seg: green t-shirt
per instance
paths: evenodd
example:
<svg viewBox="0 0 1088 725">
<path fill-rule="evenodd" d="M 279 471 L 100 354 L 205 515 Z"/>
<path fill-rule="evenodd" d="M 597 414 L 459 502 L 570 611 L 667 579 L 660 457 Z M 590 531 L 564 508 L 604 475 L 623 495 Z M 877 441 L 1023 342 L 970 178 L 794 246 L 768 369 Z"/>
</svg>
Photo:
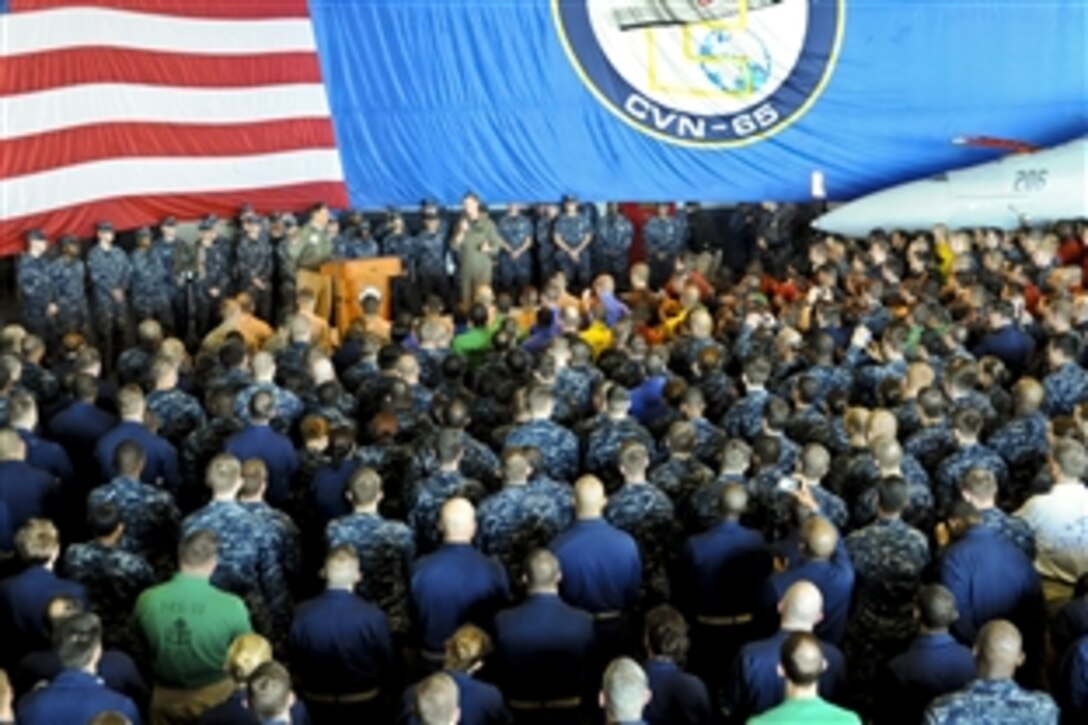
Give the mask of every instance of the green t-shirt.
<svg viewBox="0 0 1088 725">
<path fill-rule="evenodd" d="M 791 699 L 764 713 L 748 720 L 749 725 L 861 725 L 861 719 L 852 712 L 835 706 L 816 696 L 815 698 Z"/>
<path fill-rule="evenodd" d="M 227 676 L 224 668 L 227 650 L 236 636 L 252 631 L 248 612 L 241 598 L 215 588 L 205 579 L 178 572 L 170 582 L 146 590 L 138 599 L 135 611 L 136 619 L 154 655 L 153 669 L 156 683 L 169 687 L 184 689 L 200 688 L 221 681 Z"/>
</svg>

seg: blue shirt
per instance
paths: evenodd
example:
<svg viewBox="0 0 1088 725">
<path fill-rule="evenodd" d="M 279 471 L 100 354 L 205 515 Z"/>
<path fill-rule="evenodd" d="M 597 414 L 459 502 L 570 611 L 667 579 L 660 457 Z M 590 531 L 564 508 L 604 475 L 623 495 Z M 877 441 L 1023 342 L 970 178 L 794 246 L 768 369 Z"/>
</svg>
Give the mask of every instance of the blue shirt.
<svg viewBox="0 0 1088 725">
<path fill-rule="evenodd" d="M 824 618 L 815 628 L 814 633 L 823 640 L 837 645 L 843 641 L 850 607 L 854 583 L 854 570 L 843 541 L 840 539 L 835 551 L 829 560 L 804 559 L 787 570 L 773 575 L 768 583 L 764 604 L 769 610 L 775 610 L 779 601 L 790 586 L 801 580 L 807 580 L 819 588 L 824 600 Z"/>
<path fill-rule="evenodd" d="M 287 502 L 290 491 L 290 482 L 299 466 L 297 454 L 289 439 L 265 425 L 250 425 L 227 440 L 226 450 L 241 461 L 253 458 L 262 460 L 267 467 L 268 479 L 266 498 L 271 505 L 281 507 Z"/>
<path fill-rule="evenodd" d="M 772 572 L 772 557 L 761 534 L 736 522 L 722 521 L 706 532 L 689 538 L 684 545 L 682 555 L 682 572 L 677 587 L 683 594 L 685 607 L 692 615 L 715 616 L 730 616 L 744 614 L 755 614 L 759 603 L 759 594 L 767 578 Z"/>
<path fill-rule="evenodd" d="M 0 632 L 4 632 L 4 642 L 0 659 L 14 662 L 29 651 L 47 648 L 51 645 L 44 614 L 49 601 L 59 595 L 70 595 L 82 602 L 85 607 L 90 608 L 89 599 L 83 587 L 73 582 L 59 578 L 51 571 L 42 566 L 31 566 L 22 572 L 0 582 Z"/>
<path fill-rule="evenodd" d="M 1014 325 L 1007 324 L 986 337 L 974 347 L 973 353 L 977 359 L 986 356 L 993 356 L 1002 361 L 1014 378 L 1020 377 L 1030 361 L 1035 349 L 1034 339 L 1028 334 Z"/>
<path fill-rule="evenodd" d="M 964 688 L 976 675 L 976 667 L 972 651 L 958 642 L 950 634 L 921 634 L 913 641 L 907 650 L 892 660 L 888 665 L 891 689 L 888 702 L 881 702 L 884 709 L 899 721 L 917 723 L 921 718 L 925 705 L 937 697 Z"/>
<path fill-rule="evenodd" d="M 645 663 L 644 668 L 648 679 L 652 697 L 643 714 L 644 720 L 650 725 L 708 725 L 713 722 L 713 713 L 709 696 L 706 687 L 700 679 L 682 671 L 674 662 L 662 660 L 652 660 Z"/>
<path fill-rule="evenodd" d="M 98 677 L 81 671 L 69 670 L 59 675 L 46 687 L 29 693 L 19 701 L 16 712 L 18 723 L 28 725 L 72 725 L 76 723 L 86 723 L 103 712 L 116 711 L 124 715 L 135 725 L 142 724 L 139 712 L 131 700 L 107 688 Z"/>
<path fill-rule="evenodd" d="M 8 509 L 9 523 L 12 532 L 18 531 L 30 518 L 40 517 L 51 518 L 57 506 L 58 483 L 50 474 L 21 461 L 2 461 L 0 465 L 0 503 L 4 503 Z"/>
<path fill-rule="evenodd" d="M 146 456 L 146 462 L 140 479 L 146 483 L 161 486 L 172 492 L 177 492 L 180 487 L 180 476 L 176 449 L 167 441 L 153 433 L 143 425 L 130 421 L 122 421 L 97 441 L 95 453 L 103 481 L 108 481 L 118 474 L 114 465 L 114 455 L 118 446 L 126 440 L 132 440 L 141 446 Z"/>
<path fill-rule="evenodd" d="M 555 594 L 531 594 L 523 604 L 499 613 L 495 618 L 494 629 L 497 668 L 504 691 L 511 700 L 547 701 L 578 697 L 586 690 L 594 646 L 594 622 L 589 614 L 566 604 Z"/>
<path fill-rule="evenodd" d="M 457 687 L 459 697 L 458 704 L 460 715 L 459 725 L 508 725 L 514 721 L 506 706 L 501 692 L 493 685 L 477 680 L 463 672 L 446 670 L 445 673 L 453 679 Z M 408 725 L 420 725 L 421 722 L 412 711 L 415 704 L 416 686 L 412 686 L 404 693 L 403 702 L 402 721 Z"/>
<path fill-rule="evenodd" d="M 559 560 L 562 573 L 560 593 L 564 600 L 577 607 L 595 613 L 627 610 L 637 602 L 642 578 L 642 564 L 637 543 L 628 533 L 612 525 L 602 518 L 577 521 L 551 543 L 550 548 Z"/>
<path fill-rule="evenodd" d="M 140 708 L 147 706 L 149 695 L 147 687 L 134 662 L 129 655 L 117 650 L 105 650 L 99 661 L 96 674 L 102 680 L 106 687 L 132 700 Z M 22 659 L 16 672 L 16 690 L 25 692 L 38 682 L 45 680 L 52 680 L 64 671 L 57 652 L 52 649 L 30 653 Z"/>
<path fill-rule="evenodd" d="M 288 645 L 293 672 L 303 692 L 323 694 L 349 694 L 360 693 L 379 686 L 388 675 L 394 660 L 393 646 L 387 617 L 376 607 L 345 590 L 327 590 L 317 597 L 301 604 L 298 608 L 290 629 Z"/>
<path fill-rule="evenodd" d="M 434 654 L 444 652 L 445 641 L 462 625 L 470 622 L 487 629 L 495 613 L 510 600 L 508 581 L 504 570 L 498 562 L 483 556 L 479 551 L 467 544 L 445 544 L 433 553 L 416 561 L 411 580 L 411 595 L 424 651 Z"/>
</svg>

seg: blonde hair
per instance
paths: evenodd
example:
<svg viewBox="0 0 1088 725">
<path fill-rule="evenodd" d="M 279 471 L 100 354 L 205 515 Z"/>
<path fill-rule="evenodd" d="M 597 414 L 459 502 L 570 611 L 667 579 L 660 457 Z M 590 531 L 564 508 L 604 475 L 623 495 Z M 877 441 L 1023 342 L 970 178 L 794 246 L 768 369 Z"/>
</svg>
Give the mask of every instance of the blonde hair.
<svg viewBox="0 0 1088 725">
<path fill-rule="evenodd" d="M 46 562 L 56 553 L 60 546 L 58 530 L 52 522 L 46 519 L 32 518 L 16 533 L 14 544 L 21 558 L 27 562 Z"/>
<path fill-rule="evenodd" d="M 254 671 L 262 664 L 272 661 L 273 657 L 272 647 L 269 641 L 262 636 L 252 633 L 246 633 L 238 636 L 233 640 L 226 654 L 226 660 L 224 668 L 233 680 L 238 683 L 244 683 Z"/>
<path fill-rule="evenodd" d="M 494 650 L 491 639 L 487 633 L 477 626 L 469 624 L 461 627 L 447 640 L 445 647 L 445 665 L 447 669 L 455 671 L 467 671 L 485 658 Z"/>
</svg>

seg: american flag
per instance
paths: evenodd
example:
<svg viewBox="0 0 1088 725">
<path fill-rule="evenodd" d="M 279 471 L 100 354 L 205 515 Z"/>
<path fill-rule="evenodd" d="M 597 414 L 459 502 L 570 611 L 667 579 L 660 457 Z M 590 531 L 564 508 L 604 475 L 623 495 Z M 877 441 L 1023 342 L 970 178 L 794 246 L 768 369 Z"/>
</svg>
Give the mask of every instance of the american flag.
<svg viewBox="0 0 1088 725">
<path fill-rule="evenodd" d="M 245 201 L 262 211 L 299 208 L 319 200 L 345 207 L 347 194 L 306 0 L 0 0 L 0 255 L 22 250 L 25 231 L 39 227 L 51 236 L 66 233 L 89 236 L 97 219 L 111 220 L 120 230 L 155 223 L 167 215 L 193 219 L 208 212 L 230 216 Z"/>
</svg>

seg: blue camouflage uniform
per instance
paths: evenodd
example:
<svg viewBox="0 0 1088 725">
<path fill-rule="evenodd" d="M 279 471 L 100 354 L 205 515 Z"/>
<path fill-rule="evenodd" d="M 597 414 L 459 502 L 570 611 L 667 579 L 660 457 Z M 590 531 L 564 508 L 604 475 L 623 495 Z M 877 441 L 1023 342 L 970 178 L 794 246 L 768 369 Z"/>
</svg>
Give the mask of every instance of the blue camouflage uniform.
<svg viewBox="0 0 1088 725">
<path fill-rule="evenodd" d="M 146 409 L 159 419 L 159 433 L 176 445 L 180 444 L 189 434 L 204 424 L 206 420 L 204 409 L 195 397 L 178 388 L 168 390 L 154 390 L 146 396 Z"/>
<path fill-rule="evenodd" d="M 63 255 L 52 263 L 50 281 L 55 293 L 58 310 L 54 323 L 54 330 L 58 338 L 70 333 L 85 333 L 89 322 L 86 282 L 86 266 L 81 258 L 70 258 Z"/>
<path fill-rule="evenodd" d="M 656 216 L 646 221 L 642 229 L 642 236 L 651 272 L 651 287 L 656 289 L 664 286 L 672 276 L 677 258 L 683 248 L 682 227 L 674 217 Z"/>
<path fill-rule="evenodd" d="M 1043 408 L 1049 418 L 1071 415 L 1076 405 L 1088 399 L 1088 372 L 1075 362 L 1067 362 L 1059 368 L 1045 377 L 1042 382 L 1045 392 Z"/>
<path fill-rule="evenodd" d="M 744 397 L 735 402 L 729 409 L 722 421 L 721 426 L 729 438 L 744 438 L 750 441 L 754 440 L 762 431 L 762 427 L 765 407 L 772 394 L 762 388 L 749 391 Z"/>
<path fill-rule="evenodd" d="M 460 436 L 463 452 L 459 467 L 465 476 L 479 481 L 490 489 L 496 488 L 500 482 L 501 463 L 493 450 L 466 432 L 462 432 Z M 439 471 L 440 467 L 436 450 L 439 429 L 435 428 L 417 440 L 408 473 L 408 479 L 414 484 Z"/>
<path fill-rule="evenodd" d="M 778 674 L 782 645 L 790 632 L 780 631 L 768 638 L 752 642 L 743 646 L 733 663 L 731 674 L 727 681 L 725 702 L 732 721 L 743 722 L 780 704 L 785 698 L 785 679 Z M 827 666 L 819 678 L 818 693 L 824 700 L 839 701 L 846 694 L 847 674 L 845 660 L 840 650 L 832 644 L 825 641 L 820 643 Z"/>
<path fill-rule="evenodd" d="M 415 544 L 411 529 L 401 522 L 386 520 L 377 514 L 353 513 L 330 522 L 326 530 L 326 538 L 329 549 L 344 545 L 350 545 L 357 553 L 364 576 L 357 588 L 359 594 L 379 607 L 389 619 L 392 632 L 398 635 L 406 634 L 410 630 L 409 601 L 409 579 L 412 561 L 415 555 Z"/>
<path fill-rule="evenodd" d="M 872 693 L 878 679 L 880 665 L 902 650 L 915 633 L 914 604 L 923 573 L 929 562 L 929 549 L 927 539 L 921 532 L 897 518 L 880 519 L 847 536 L 845 543 L 855 570 L 856 584 L 854 611 L 847 628 L 846 653 L 851 665 L 852 680 L 860 693 Z"/>
<path fill-rule="evenodd" d="M 559 395 L 567 402 L 573 418 L 578 419 L 583 418 L 591 412 L 593 391 L 597 384 L 603 380 L 603 376 L 600 370 L 590 365 L 569 365 L 560 370 L 556 379 L 557 384 L 553 390 L 553 394 Z"/>
<path fill-rule="evenodd" d="M 556 481 L 542 474 L 535 473 L 528 485 L 530 489 L 547 497 L 554 502 L 559 512 L 561 521 L 561 530 L 565 530 L 574 520 L 574 497 L 570 485 Z"/>
<path fill-rule="evenodd" d="M 420 550 L 426 552 L 434 550 L 441 541 L 441 532 L 437 529 L 442 506 L 449 500 L 456 497 L 464 497 L 474 504 L 479 503 L 487 493 L 479 482 L 465 477 L 459 473 L 439 472 L 429 477 L 422 482 L 408 514 L 408 523 L 414 532 Z"/>
<path fill-rule="evenodd" d="M 35 257 L 29 253 L 23 253 L 18 260 L 16 270 L 16 278 L 21 305 L 22 321 L 28 331 L 48 342 L 52 337 L 52 328 L 47 311 L 47 307 L 58 302 L 54 285 L 52 270 L 53 262 L 44 254 Z"/>
<path fill-rule="evenodd" d="M 987 680 L 979 679 L 972 682 L 963 689 L 939 698 L 931 703 L 925 713 L 924 725 L 971 725 L 984 722 L 988 725 L 1021 725 L 1028 723 L 1035 725 L 1058 725 L 1059 711 L 1053 699 L 1045 693 L 1025 690 L 1011 680 Z"/>
<path fill-rule="evenodd" d="M 533 262 L 530 250 L 534 235 L 533 224 L 527 217 L 519 213 L 515 215 L 506 214 L 497 222 L 497 229 L 505 244 L 515 252 L 522 252 L 516 260 L 505 249 L 500 252 L 498 262 L 498 285 L 500 290 L 516 294 L 532 282 Z"/>
<path fill-rule="evenodd" d="M 604 418 L 589 435 L 585 448 L 584 470 L 601 478 L 609 490 L 618 486 L 622 480 L 618 470 L 618 459 L 621 448 L 627 441 L 635 441 L 643 445 L 652 459 L 657 446 L 652 435 L 633 418 L 626 417 L 621 419 Z"/>
<path fill-rule="evenodd" d="M 415 274 L 417 258 L 414 240 L 407 232 L 396 233 L 391 231 L 380 240 L 380 245 L 383 256 L 400 257 L 407 273 Z"/>
<path fill-rule="evenodd" d="M 210 245 L 206 246 L 198 240 L 189 251 L 194 274 L 193 290 L 195 319 L 197 333 L 202 337 L 211 330 L 219 312 L 219 305 L 229 296 L 231 281 L 231 248 L 228 242 L 217 236 Z M 210 295 L 213 289 L 218 290 L 217 298 Z"/>
<path fill-rule="evenodd" d="M 944 459 L 938 466 L 934 482 L 935 497 L 941 510 L 945 509 L 960 496 L 960 486 L 966 473 L 973 468 L 980 468 L 990 471 L 997 479 L 999 492 L 1008 490 L 1008 469 L 1003 459 L 991 449 L 981 444 L 976 443 L 962 448 Z"/>
<path fill-rule="evenodd" d="M 19 701 L 16 710 L 18 722 L 33 725 L 52 723 L 85 723 L 106 712 L 117 712 L 127 717 L 129 722 L 139 725 L 143 722 L 135 704 L 128 698 L 107 688 L 99 677 L 81 670 L 66 670 L 45 686 L 29 693 Z"/>
<path fill-rule="evenodd" d="M 333 258 L 339 260 L 352 260 L 372 258 L 380 256 L 380 249 L 378 243 L 370 234 L 369 222 L 365 227 L 365 235 L 360 233 L 348 234 L 341 234 L 333 241 Z"/>
<path fill-rule="evenodd" d="M 926 704 L 941 696 L 963 688 L 976 677 L 976 664 L 971 650 L 955 640 L 949 633 L 919 634 L 906 649 L 888 663 L 885 683 L 882 688 L 879 708 L 890 722 L 907 724 L 921 721 Z"/>
<path fill-rule="evenodd" d="M 685 531 L 695 531 L 699 529 L 692 499 L 694 493 L 702 487 L 712 483 L 715 478 L 713 471 L 696 458 L 679 458 L 674 456 L 651 470 L 648 475 L 649 482 L 668 495 L 672 502 Z"/>
<path fill-rule="evenodd" d="M 1015 495 L 1028 490 L 1031 479 L 1044 463 L 1049 452 L 1049 442 L 1047 436 L 1048 420 L 1043 413 L 1037 412 L 1010 420 L 993 433 L 986 442 L 986 446 L 998 453 L 1008 465 L 1011 487 Z"/>
<path fill-rule="evenodd" d="M 262 230 L 255 239 L 243 233 L 236 244 L 233 274 L 233 284 L 235 292 L 248 294 L 254 302 L 257 315 L 264 320 L 272 320 L 274 257 L 274 251 L 266 233 Z"/>
<path fill-rule="evenodd" d="M 533 420 L 517 427 L 508 434 L 505 441 L 505 449 L 521 447 L 538 449 L 542 457 L 544 473 L 551 478 L 562 481 L 573 481 L 578 473 L 579 461 L 579 442 L 575 434 L 566 428 L 550 420 Z"/>
<path fill-rule="evenodd" d="M 852 346 L 845 359 L 846 364 L 854 368 L 853 393 L 862 404 L 872 407 L 878 403 L 877 396 L 881 384 L 888 379 L 904 379 L 908 368 L 908 363 L 904 360 L 895 360 L 883 364 L 865 365 L 857 366 L 857 355 L 865 355 Z"/>
<path fill-rule="evenodd" d="M 516 485 L 507 487 L 483 500 L 477 511 L 478 528 L 477 544 L 482 552 L 499 560 L 505 567 L 510 581 L 521 582 L 524 560 L 534 549 L 545 547 L 562 530 L 563 516 L 556 502 L 526 485 Z"/>
<path fill-rule="evenodd" d="M 282 509 L 287 503 L 291 493 L 291 482 L 298 469 L 299 465 L 297 453 L 290 440 L 266 425 L 249 425 L 227 440 L 225 450 L 242 461 L 255 458 L 265 462 L 268 476 L 266 498 L 273 505 Z"/>
<path fill-rule="evenodd" d="M 173 557 L 175 536 L 180 520 L 180 514 L 171 495 L 163 490 L 139 481 L 118 477 L 107 484 L 92 490 L 88 497 L 88 509 L 106 503 L 114 503 L 119 509 L 125 527 L 118 546 L 122 549 L 144 558 L 158 568 Z"/>
<path fill-rule="evenodd" d="M 241 390 L 235 398 L 233 410 L 235 417 L 243 423 L 250 423 L 249 405 L 252 398 L 257 392 L 266 391 L 273 396 L 275 403 L 276 415 L 272 422 L 275 429 L 281 432 L 290 429 L 298 418 L 302 415 L 304 408 L 302 401 L 292 392 L 273 383 L 262 382 L 251 384 Z"/>
<path fill-rule="evenodd" d="M 535 221 L 534 230 L 536 249 L 541 281 L 542 284 L 549 280 L 557 269 L 556 255 L 558 254 L 552 235 L 555 219 L 540 214 Z"/>
<path fill-rule="evenodd" d="M 503 567 L 496 561 L 485 556 L 469 544 L 445 544 L 433 553 L 417 560 L 413 568 L 410 585 L 414 617 L 420 636 L 424 658 L 433 663 L 442 663 L 446 640 L 462 625 L 470 622 L 489 630 L 492 619 L 498 610 L 506 605 L 510 598 L 509 584 Z"/>
<path fill-rule="evenodd" d="M 129 259 L 131 268 L 131 304 L 136 320 L 154 319 L 158 321 L 167 329 L 174 329 L 173 311 L 170 296 L 170 289 L 162 283 L 168 272 L 162 268 L 162 258 L 155 255 L 151 248 L 143 249 L 137 248 L 131 252 Z"/>
<path fill-rule="evenodd" d="M 444 234 L 441 229 L 434 231 L 423 229 L 413 238 L 411 245 L 415 253 L 417 283 L 421 289 L 438 296 L 447 302 L 452 291 L 451 278 L 447 271 L 446 262 L 447 247 Z"/>
<path fill-rule="evenodd" d="M 183 243 L 175 238 L 169 241 L 161 236 L 154 241 L 152 248 L 152 255 L 157 258 L 163 275 L 161 282 L 169 297 L 173 312 L 172 318 L 175 324 L 175 332 L 180 329 L 184 319 L 184 310 L 185 302 L 184 287 L 179 284 L 178 275 L 178 259 L 179 249 Z"/>
<path fill-rule="evenodd" d="M 109 547 L 92 540 L 86 543 L 72 544 L 66 549 L 62 562 L 62 571 L 67 578 L 80 584 L 85 588 L 95 611 L 101 616 L 102 620 L 104 646 L 114 646 L 129 649 L 135 644 L 131 636 L 128 618 L 133 610 L 137 598 L 142 591 L 156 583 L 154 571 L 145 558 L 119 547 Z"/>
<path fill-rule="evenodd" d="M 591 272 L 591 257 L 592 242 L 575 258 L 556 244 L 555 259 L 559 270 L 564 272 L 570 289 L 579 291 L 589 284 Z M 580 213 L 571 214 L 563 213 L 555 220 L 553 232 L 568 248 L 577 249 L 582 243 L 585 236 L 593 231 L 591 223 Z"/>
<path fill-rule="evenodd" d="M 638 542 L 644 566 L 644 594 L 651 604 L 669 600 L 670 593 L 668 570 L 676 551 L 679 529 L 673 504 L 665 494 L 650 484 L 627 484 L 610 496 L 604 513 L 607 520 L 615 526 L 627 532 Z"/>
<path fill-rule="evenodd" d="M 618 286 L 625 285 L 629 263 L 628 256 L 633 239 L 633 226 L 629 220 L 620 213 L 602 215 L 597 225 L 595 242 L 590 248 L 592 252 L 591 258 L 594 275 L 609 274 L 614 278 Z"/>
<path fill-rule="evenodd" d="M 904 520 L 911 525 L 927 532 L 933 524 L 934 510 L 934 501 L 929 478 L 921 464 L 911 456 L 904 455 L 901 462 L 902 477 L 907 485 L 909 501 L 903 515 Z M 860 492 L 854 506 L 854 522 L 856 526 L 862 526 L 874 520 L 877 515 L 878 485 L 881 479 L 880 472 L 871 454 L 866 454 L 854 462 L 847 485 L 848 490 Z"/>
<path fill-rule="evenodd" d="M 704 417 L 690 419 L 689 421 L 695 429 L 696 437 L 696 445 L 694 453 L 699 460 L 708 466 L 715 467 L 719 464 L 719 460 L 726 437 L 723 431 Z"/>
<path fill-rule="evenodd" d="M 182 524 L 182 538 L 204 529 L 214 533 L 219 541 L 218 565 L 211 580 L 215 586 L 242 597 L 249 607 L 255 622 L 261 623 L 264 632 L 284 632 L 290 619 L 291 603 L 284 572 L 276 556 L 275 542 L 260 520 L 235 501 L 212 501 L 186 518 Z"/>
<path fill-rule="evenodd" d="M 692 492 L 689 505 L 693 532 L 703 531 L 717 524 L 721 518 L 720 502 L 722 490 L 731 483 L 736 483 L 751 491 L 753 486 L 745 475 L 722 474 L 712 481 L 704 484 Z"/>
<path fill-rule="evenodd" d="M 242 424 L 232 418 L 212 418 L 191 433 L 182 443 L 179 456 L 182 485 L 179 501 L 187 511 L 195 507 L 205 494 L 204 478 L 208 465 L 214 456 L 223 451 L 227 441 L 242 428 Z"/>
<path fill-rule="evenodd" d="M 903 445 L 904 453 L 917 459 L 928 472 L 935 473 L 940 462 L 957 450 L 958 444 L 947 421 L 943 420 L 933 425 L 922 428 L 909 437 Z"/>
<path fill-rule="evenodd" d="M 110 292 L 118 289 L 128 294 L 131 274 L 131 266 L 127 256 L 123 250 L 115 246 L 107 250 L 100 245 L 96 245 L 87 253 L 86 264 L 89 277 L 95 331 L 108 344 L 103 351 L 104 358 L 111 358 L 114 353 L 112 336 L 116 334 L 124 334 L 127 323 L 128 310 L 124 301 L 118 303 Z M 113 359 L 107 361 L 112 364 Z"/>
<path fill-rule="evenodd" d="M 291 517 L 264 501 L 246 501 L 241 503 L 242 507 L 259 520 L 271 539 L 271 547 L 289 584 L 297 581 L 301 571 L 301 534 L 299 528 Z"/>
</svg>

